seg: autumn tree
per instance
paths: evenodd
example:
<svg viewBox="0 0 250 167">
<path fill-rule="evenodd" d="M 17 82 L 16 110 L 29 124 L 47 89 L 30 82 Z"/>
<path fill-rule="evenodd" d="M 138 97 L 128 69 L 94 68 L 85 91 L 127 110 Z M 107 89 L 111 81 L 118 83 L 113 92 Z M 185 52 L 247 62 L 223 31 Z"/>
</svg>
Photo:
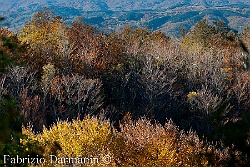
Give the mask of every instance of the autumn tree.
<svg viewBox="0 0 250 167">
<path fill-rule="evenodd" d="M 211 23 L 210 23 L 205 19 L 202 20 L 197 22 L 197 23 L 186 35 L 182 42 L 182 45 L 187 49 L 193 51 L 200 52 L 201 50 L 205 51 L 209 48 L 220 48 L 220 50 L 229 49 L 236 49 L 239 47 L 241 47 L 240 44 L 238 32 L 233 30 L 233 29 L 226 25 L 227 24 L 223 21 L 215 21 Z"/>
<path fill-rule="evenodd" d="M 245 44 L 246 49 L 248 52 L 249 54 L 250 50 L 250 43 L 249 39 L 250 35 L 250 27 L 246 27 L 248 28 L 245 28 L 243 34 L 242 32 L 241 38 L 243 42 L 244 46 Z"/>
<path fill-rule="evenodd" d="M 187 72 L 185 76 L 188 80 L 188 85 L 187 102 L 189 103 L 191 112 L 197 112 L 192 116 L 198 125 L 196 129 L 198 133 L 201 132 L 211 139 L 222 139 L 226 145 L 235 144 L 238 149 L 244 150 L 244 154 L 249 154 L 249 147 L 246 141 L 247 137 L 248 122 L 249 114 L 245 107 L 249 105 L 248 97 L 249 93 L 248 79 L 249 67 L 248 59 L 249 55 L 242 37 L 235 31 L 234 31 L 223 22 L 208 23 L 205 19 L 196 24 L 192 30 L 187 34 L 182 43 L 187 53 L 185 59 L 185 69 Z M 195 128 L 195 123 L 191 125 Z M 234 129 L 233 132 L 228 129 Z"/>
<path fill-rule="evenodd" d="M 117 36 L 111 33 L 109 34 L 100 33 L 94 28 L 84 23 L 82 19 L 78 17 L 78 20 L 72 23 L 72 27 L 69 29 L 68 33 L 70 44 L 74 49 L 72 53 L 72 59 L 74 62 L 74 68 L 73 70 L 85 75 L 87 77 L 95 77 L 101 75 L 117 65 L 121 63 L 122 56 L 124 52 L 123 47 L 119 44 L 123 43 L 117 37 Z"/>
<path fill-rule="evenodd" d="M 19 40 L 24 44 L 28 45 L 29 51 L 27 55 L 23 57 L 29 64 L 34 66 L 34 69 L 41 71 L 42 66 L 49 62 L 53 62 L 57 63 L 56 65 L 60 66 L 61 61 L 61 57 L 59 57 L 60 50 L 67 45 L 67 38 L 66 33 L 67 27 L 64 25 L 63 20 L 60 16 L 55 16 L 49 9 L 44 9 L 43 11 L 39 11 L 32 17 L 31 21 L 27 23 L 18 36 Z"/>
</svg>

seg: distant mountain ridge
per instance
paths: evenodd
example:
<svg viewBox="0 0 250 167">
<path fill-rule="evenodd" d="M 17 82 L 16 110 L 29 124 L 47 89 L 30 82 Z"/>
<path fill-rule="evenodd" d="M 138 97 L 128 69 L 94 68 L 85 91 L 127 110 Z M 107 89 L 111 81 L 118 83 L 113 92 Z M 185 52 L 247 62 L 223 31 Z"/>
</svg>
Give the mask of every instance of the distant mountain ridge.
<svg viewBox="0 0 250 167">
<path fill-rule="evenodd" d="M 33 14 L 45 7 L 49 7 L 56 15 L 60 15 L 65 18 L 66 18 L 69 23 L 77 17 L 80 16 L 84 17 L 85 22 L 93 26 L 97 26 L 108 31 L 116 30 L 121 28 L 125 25 L 130 25 L 134 27 L 147 27 L 154 30 L 160 30 L 171 36 L 178 34 L 178 30 L 180 27 L 184 27 L 188 30 L 198 21 L 204 18 L 211 20 L 223 20 L 230 26 L 236 30 L 242 31 L 245 27 L 250 25 L 250 0 L 118 0 L 47 0 L 0 0 L 0 16 L 5 17 L 11 29 L 17 31 L 21 29 L 26 21 L 30 20 Z"/>
<path fill-rule="evenodd" d="M 141 1 L 135 0 L 118 0 L 120 1 L 114 0 L 70 0 L 72 1 L 64 0 L 7 0 L 9 1 L 4 0 L 0 0 L 0 2 L 2 5 L 0 11 L 8 11 L 15 10 L 21 8 L 26 8 L 42 6 L 65 6 L 87 11 L 105 11 L 109 10 L 116 11 L 125 11 L 136 10 L 151 9 L 156 10 L 156 9 L 160 10 L 169 8 L 180 4 L 185 5 L 191 5 L 208 7 L 221 6 L 236 5 L 234 4 L 243 5 L 250 5 L 250 1 L 244 0 L 166 0 L 139 0 Z"/>
</svg>

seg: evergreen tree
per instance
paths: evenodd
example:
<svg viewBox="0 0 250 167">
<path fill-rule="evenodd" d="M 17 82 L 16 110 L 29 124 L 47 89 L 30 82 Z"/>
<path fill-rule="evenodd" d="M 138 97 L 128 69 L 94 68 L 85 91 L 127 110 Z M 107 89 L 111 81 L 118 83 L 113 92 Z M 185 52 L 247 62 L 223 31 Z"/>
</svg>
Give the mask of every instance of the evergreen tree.
<svg viewBox="0 0 250 167">
<path fill-rule="evenodd" d="M 23 146 L 20 141 L 25 138 L 22 134 L 22 124 L 24 121 L 18 109 L 18 104 L 9 94 L 2 90 L 0 92 L 0 157 L 1 155 L 0 162 L 0 166 L 4 163 L 2 158 L 4 154 L 5 155 L 16 156 L 16 155 L 20 156 L 24 156 L 28 153 Z M 1 31 L 0 38 L 0 77 L 4 76 L 7 71 L 6 67 L 12 64 L 12 66 L 15 62 L 12 58 L 11 53 L 16 54 L 15 53 L 18 49 L 18 45 L 14 44 L 12 41 L 11 37 L 7 37 L 3 35 L 1 27 L 0 28 L 0 33 Z M 4 20 L 4 18 L 0 18 L 0 22 Z M 8 166 L 12 166 L 14 165 L 8 164 L 4 164 Z M 26 166 L 26 164 L 21 164 L 23 165 L 18 165 L 21 166 Z"/>
</svg>

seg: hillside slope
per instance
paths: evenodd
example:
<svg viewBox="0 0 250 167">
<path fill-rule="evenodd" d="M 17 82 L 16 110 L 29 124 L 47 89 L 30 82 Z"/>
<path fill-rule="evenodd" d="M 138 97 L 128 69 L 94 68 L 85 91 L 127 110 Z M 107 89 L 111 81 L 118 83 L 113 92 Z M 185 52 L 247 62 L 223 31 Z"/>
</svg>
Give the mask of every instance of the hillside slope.
<svg viewBox="0 0 250 167">
<path fill-rule="evenodd" d="M 143 1 L 127 0 L 122 0 L 118 1 L 112 0 L 94 0 L 90 1 L 86 0 L 76 0 L 72 1 L 62 0 L 37 0 L 33 1 L 29 0 L 8 0 L 10 1 L 0 0 L 1 6 L 0 11 L 0 15 L 6 18 L 12 30 L 17 31 L 21 29 L 26 21 L 30 20 L 33 14 L 44 7 L 47 7 L 54 11 L 56 15 L 60 15 L 65 18 L 70 22 L 80 15 L 84 18 L 85 22 L 93 26 L 98 26 L 101 30 L 110 31 L 120 29 L 126 25 L 130 25 L 134 27 L 143 27 L 147 26 L 149 29 L 156 30 L 160 29 L 170 36 L 176 36 L 178 33 L 178 29 L 184 27 L 188 30 L 199 20 L 206 18 L 209 20 L 223 20 L 233 28 L 239 31 L 243 31 L 243 28 L 250 25 L 250 1 L 240 0 L 170 0 L 166 1 L 162 0 L 147 0 Z"/>
</svg>

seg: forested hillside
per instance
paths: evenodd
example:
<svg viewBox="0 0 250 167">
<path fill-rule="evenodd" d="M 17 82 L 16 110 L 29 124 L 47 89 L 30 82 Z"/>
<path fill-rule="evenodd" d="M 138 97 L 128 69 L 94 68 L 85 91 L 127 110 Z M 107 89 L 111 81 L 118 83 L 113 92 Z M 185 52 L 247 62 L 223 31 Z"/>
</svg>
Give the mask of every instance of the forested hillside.
<svg viewBox="0 0 250 167">
<path fill-rule="evenodd" d="M 250 64 L 249 60 L 250 44 L 250 27 L 245 27 L 244 33 L 239 33 L 222 21 L 211 22 L 204 19 L 200 20 L 188 33 L 181 33 L 181 41 L 176 41 L 160 31 L 152 31 L 146 28 L 135 28 L 127 26 L 119 31 L 104 33 L 93 27 L 84 23 L 81 18 L 76 19 L 69 26 L 61 16 L 56 16 L 48 9 L 35 13 L 32 18 L 17 34 L 3 27 L 0 32 L 0 127 L 0 164 L 7 166 L 102 166 L 142 166 L 156 166 L 160 167 L 177 166 L 249 166 L 250 146 L 249 142 L 250 116 Z"/>
</svg>

